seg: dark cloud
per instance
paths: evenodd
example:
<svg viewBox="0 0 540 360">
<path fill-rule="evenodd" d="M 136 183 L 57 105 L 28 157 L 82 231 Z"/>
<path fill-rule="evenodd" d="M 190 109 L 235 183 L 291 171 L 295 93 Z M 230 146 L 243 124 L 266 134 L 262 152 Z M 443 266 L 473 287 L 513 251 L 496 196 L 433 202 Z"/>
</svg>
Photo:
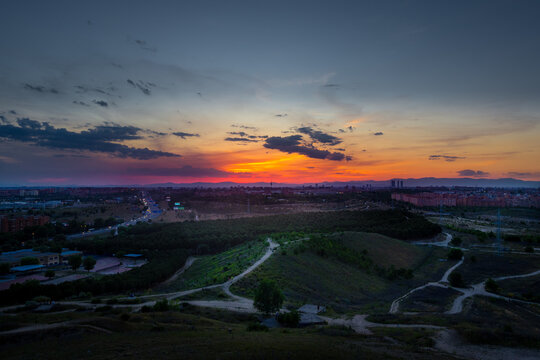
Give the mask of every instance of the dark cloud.
<svg viewBox="0 0 540 360">
<path fill-rule="evenodd" d="M 312 146 L 307 146 L 302 143 L 303 139 L 301 135 L 293 135 L 285 137 L 270 137 L 266 139 L 264 147 L 277 150 L 288 153 L 296 153 L 317 159 L 326 159 L 335 161 L 350 160 L 352 158 L 341 153 L 318 149 Z"/>
<path fill-rule="evenodd" d="M 57 90 L 53 88 L 47 88 L 43 86 L 39 85 L 33 85 L 26 83 L 25 82 L 24 87 L 25 89 L 42 93 L 48 93 L 59 94 L 58 90 Z"/>
<path fill-rule="evenodd" d="M 340 144 L 342 140 L 332 135 L 323 132 L 319 130 L 316 130 L 308 126 L 304 126 L 306 127 L 301 127 L 296 129 L 297 132 L 308 135 L 312 139 L 321 143 L 332 146 Z"/>
<path fill-rule="evenodd" d="M 348 132 L 353 132 L 353 128 L 354 130 L 353 126 L 349 126 L 346 128 L 350 131 Z"/>
<path fill-rule="evenodd" d="M 457 172 L 459 175 L 460 176 L 482 177 L 488 176 L 489 174 L 489 172 L 485 172 L 480 170 L 474 171 L 476 170 L 467 169 L 465 170 L 461 170 Z"/>
<path fill-rule="evenodd" d="M 91 87 L 83 85 L 75 85 L 77 86 L 73 86 L 78 90 L 74 91 L 78 94 L 93 92 L 104 95 L 111 96 L 116 96 L 111 93 L 104 90 L 100 88 L 95 87 Z M 107 89 L 112 91 L 117 90 L 113 87 L 108 87 Z"/>
<path fill-rule="evenodd" d="M 139 39 L 135 39 L 134 42 L 142 49 L 147 51 L 156 52 L 157 50 L 156 48 L 148 45 L 146 41 Z"/>
<path fill-rule="evenodd" d="M 138 88 L 143 94 L 147 95 L 151 95 L 151 92 L 150 87 L 154 87 L 157 86 L 153 83 L 149 82 L 145 82 L 141 80 L 135 81 L 128 79 L 127 82 L 130 85 L 135 88 Z"/>
<path fill-rule="evenodd" d="M 329 83 L 330 84 L 325 84 L 324 87 L 329 88 L 339 88 L 340 86 L 339 84 Z"/>
<path fill-rule="evenodd" d="M 254 139 L 265 139 L 269 137 L 266 135 L 262 136 L 256 135 L 251 135 L 243 131 L 238 131 L 240 132 L 228 132 L 228 134 L 233 135 L 239 136 L 244 138 L 251 139 L 255 142 L 258 141 Z M 234 140 L 238 138 L 229 138 L 231 137 L 224 139 L 227 141 L 243 141 L 240 139 L 236 140 Z"/>
<path fill-rule="evenodd" d="M 257 142 L 260 140 L 255 140 L 250 138 L 238 137 L 228 137 L 224 139 L 225 141 L 234 142 L 244 142 L 242 143 L 251 142 Z"/>
<path fill-rule="evenodd" d="M 231 173 L 213 168 L 196 168 L 189 165 L 186 165 L 181 167 L 175 168 L 132 168 L 127 170 L 127 174 L 144 176 L 146 175 L 151 176 L 167 176 L 190 177 L 225 177 L 229 176 L 234 173 Z"/>
<path fill-rule="evenodd" d="M 258 130 L 258 128 L 251 126 L 242 125 L 236 124 L 232 124 L 231 127 L 239 128 L 247 130 L 256 130 L 254 131 Z"/>
<path fill-rule="evenodd" d="M 79 105 L 89 107 L 87 106 L 91 106 L 90 105 L 82 101 L 73 101 L 73 103 Z"/>
<path fill-rule="evenodd" d="M 40 122 L 26 118 L 19 118 L 17 121 L 18 126 L 10 125 L 0 125 L 0 138 L 30 143 L 35 145 L 53 149 L 86 151 L 104 153 L 121 158 L 132 158 L 142 160 L 147 160 L 162 157 L 180 157 L 180 155 L 171 153 L 153 150 L 146 148 L 136 148 L 116 143 L 121 141 L 139 139 L 142 137 L 137 134 L 141 129 L 130 126 L 98 126 L 79 132 L 80 133 L 70 131 L 64 128 L 56 128 L 46 122 Z"/>
<path fill-rule="evenodd" d="M 376 132 L 372 135 L 379 136 L 383 135 L 383 132 Z"/>
<path fill-rule="evenodd" d="M 273 115 L 276 117 L 286 117 L 289 115 L 286 113 L 282 113 L 284 114 L 279 114 Z"/>
<path fill-rule="evenodd" d="M 9 113 L 13 115 L 17 115 L 17 112 L 14 110 L 10 110 Z"/>
<path fill-rule="evenodd" d="M 430 155 L 428 159 L 431 160 L 440 160 L 442 159 L 448 162 L 452 162 L 458 160 L 465 159 L 465 157 L 456 156 L 444 155 Z"/>
<path fill-rule="evenodd" d="M 100 100 L 93 100 L 93 104 L 94 103 L 102 107 L 108 107 L 108 103 L 106 101 Z"/>
<path fill-rule="evenodd" d="M 0 122 L 4 123 L 5 124 L 9 123 L 7 119 L 4 117 L 6 116 L 0 115 Z"/>
<path fill-rule="evenodd" d="M 183 139 L 186 139 L 186 137 L 198 137 L 201 135 L 193 133 L 179 132 L 173 132 L 172 134 L 177 136 Z"/>
</svg>

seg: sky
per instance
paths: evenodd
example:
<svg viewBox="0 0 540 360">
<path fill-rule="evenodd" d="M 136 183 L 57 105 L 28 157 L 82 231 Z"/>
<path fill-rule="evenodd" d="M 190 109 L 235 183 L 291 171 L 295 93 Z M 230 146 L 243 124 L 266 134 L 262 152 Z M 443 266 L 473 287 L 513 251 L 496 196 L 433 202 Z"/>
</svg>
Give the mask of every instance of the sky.
<svg viewBox="0 0 540 360">
<path fill-rule="evenodd" d="M 431 177 L 515 178 L 540 181 L 540 26 L 538 1 L 396 1 L 23 1 L 1 2 L 0 34 L 0 185 L 94 185 L 211 182 L 270 182 L 297 183 Z"/>
</svg>

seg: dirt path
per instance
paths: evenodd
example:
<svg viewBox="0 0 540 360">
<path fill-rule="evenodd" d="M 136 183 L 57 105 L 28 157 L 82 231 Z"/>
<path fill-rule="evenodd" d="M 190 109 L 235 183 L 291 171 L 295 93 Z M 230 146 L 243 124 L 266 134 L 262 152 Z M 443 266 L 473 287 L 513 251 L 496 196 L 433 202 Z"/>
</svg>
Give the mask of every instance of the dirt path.
<svg viewBox="0 0 540 360">
<path fill-rule="evenodd" d="M 463 257 L 460 261 L 451 267 L 446 271 L 441 279 L 437 282 L 430 282 L 428 283 L 413 289 L 408 292 L 392 302 L 389 312 L 391 314 L 396 314 L 399 310 L 399 303 L 410 295 L 415 292 L 427 288 L 425 287 L 433 286 L 447 288 L 452 288 L 447 284 L 449 275 L 458 267 L 463 264 L 464 259 Z M 454 288 L 459 291 L 462 292 L 464 291 Z M 451 240 L 451 235 L 450 238 Z"/>
<path fill-rule="evenodd" d="M 3 335 L 9 335 L 40 331 L 49 330 L 64 327 L 69 327 L 71 326 L 85 328 L 107 333 L 112 333 L 111 331 L 103 328 L 92 325 L 86 324 L 80 324 L 80 322 L 86 321 L 81 319 L 82 320 L 73 320 L 50 324 L 35 324 L 28 326 L 21 327 L 16 329 L 0 332 L 0 336 Z"/>
<path fill-rule="evenodd" d="M 198 300 L 184 301 L 193 305 L 240 311 L 257 312 L 253 305 L 253 300 L 237 296 L 230 291 L 230 286 L 246 276 L 266 261 L 272 255 L 274 251 L 280 245 L 268 238 L 269 245 L 264 255 L 249 267 L 245 271 L 224 283 L 193 289 L 175 292 L 140 296 L 139 299 L 164 298 L 171 300 L 198 292 L 207 289 L 222 288 L 225 293 L 233 299 L 233 301 L 221 300 L 214 300 L 210 301 Z M 110 306 L 121 308 L 129 308 L 135 311 L 139 310 L 144 306 L 153 306 L 157 300 L 150 300 L 143 303 L 135 304 L 115 304 Z M 100 304 L 92 304 L 85 301 L 64 301 L 58 303 L 66 305 L 74 305 L 89 308 L 95 308 L 104 305 Z M 191 257 L 186 260 L 186 264 L 172 276 L 178 276 L 190 266 L 196 259 Z M 0 312 L 17 308 L 21 305 L 0 308 Z M 166 281 L 171 281 L 171 277 Z"/>
<path fill-rule="evenodd" d="M 183 274 L 197 259 L 191 256 L 187 258 L 185 263 L 183 267 L 181 268 L 176 272 L 168 279 L 164 281 L 161 285 L 164 285 L 169 283 L 177 279 L 179 275 Z"/>
</svg>

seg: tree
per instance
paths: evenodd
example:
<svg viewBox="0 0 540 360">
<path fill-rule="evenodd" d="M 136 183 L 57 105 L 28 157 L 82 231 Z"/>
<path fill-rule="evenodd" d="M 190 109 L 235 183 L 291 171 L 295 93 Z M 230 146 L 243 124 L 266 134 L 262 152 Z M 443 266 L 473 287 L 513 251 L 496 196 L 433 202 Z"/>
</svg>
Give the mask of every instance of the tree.
<svg viewBox="0 0 540 360">
<path fill-rule="evenodd" d="M 96 264 L 96 260 L 92 257 L 90 256 L 88 256 L 84 258 L 83 265 L 86 270 L 89 271 L 94 268 L 95 264 Z"/>
<path fill-rule="evenodd" d="M 254 305 L 258 310 L 267 314 L 279 310 L 283 304 L 284 298 L 283 294 L 274 281 L 266 279 L 263 279 L 259 284 L 255 294 L 254 301 Z"/>
<path fill-rule="evenodd" d="M 496 281 L 491 278 L 489 278 L 485 283 L 485 289 L 486 291 L 495 293 L 498 291 L 499 287 L 499 286 L 496 282 Z"/>
<path fill-rule="evenodd" d="M 49 278 L 53 278 L 55 275 L 55 271 L 53 270 L 48 270 L 45 272 L 45 276 Z"/>
<path fill-rule="evenodd" d="M 449 282 L 452 287 L 456 287 L 461 288 L 465 287 L 465 284 L 462 277 L 461 273 L 453 271 L 449 276 Z"/>
<path fill-rule="evenodd" d="M 76 270 L 80 267 L 82 263 L 82 259 L 80 255 L 75 255 L 68 257 L 68 262 L 72 269 L 72 270 Z"/>
</svg>

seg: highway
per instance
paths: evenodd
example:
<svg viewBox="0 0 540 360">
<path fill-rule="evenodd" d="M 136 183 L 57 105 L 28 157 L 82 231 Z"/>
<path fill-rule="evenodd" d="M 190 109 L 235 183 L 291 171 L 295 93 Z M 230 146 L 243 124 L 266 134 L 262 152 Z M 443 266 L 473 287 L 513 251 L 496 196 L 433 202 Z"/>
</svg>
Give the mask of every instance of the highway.
<svg viewBox="0 0 540 360">
<path fill-rule="evenodd" d="M 138 222 L 147 222 L 154 219 L 159 216 L 162 212 L 157 205 L 145 190 L 142 193 L 142 201 L 147 208 L 143 214 L 138 218 L 127 221 L 117 225 L 85 232 L 69 235 L 68 234 L 67 239 L 72 239 L 90 236 L 100 235 L 110 233 L 111 230 L 117 231 L 118 228 L 123 226 L 126 227 L 132 225 L 134 225 Z"/>
</svg>

